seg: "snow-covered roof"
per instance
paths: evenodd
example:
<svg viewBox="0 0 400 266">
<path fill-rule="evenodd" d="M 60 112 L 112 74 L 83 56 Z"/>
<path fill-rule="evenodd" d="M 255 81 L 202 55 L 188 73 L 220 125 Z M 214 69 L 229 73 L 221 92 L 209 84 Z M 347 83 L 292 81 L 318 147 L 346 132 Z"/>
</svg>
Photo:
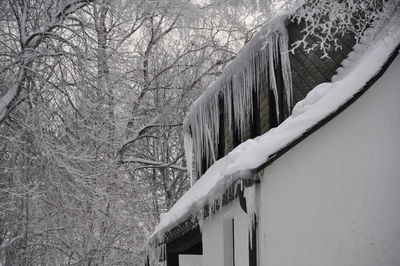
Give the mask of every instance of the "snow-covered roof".
<svg viewBox="0 0 400 266">
<path fill-rule="evenodd" d="M 320 84 L 307 94 L 305 99 L 297 103 L 294 108 L 291 116 L 277 127 L 256 138 L 248 140 L 237 147 L 226 156 L 214 163 L 198 181 L 175 204 L 162 218 L 150 239 L 157 238 L 161 239 L 165 232 L 170 230 L 204 208 L 207 204 L 220 196 L 226 188 L 242 177 L 241 173 L 256 169 L 267 162 L 272 156 L 303 136 L 308 131 L 330 115 L 336 112 L 340 107 L 344 105 L 362 89 L 370 79 L 377 75 L 388 59 L 396 50 L 400 42 L 400 19 L 399 10 L 391 19 L 387 19 L 365 36 L 356 46 L 332 82 Z"/>
</svg>

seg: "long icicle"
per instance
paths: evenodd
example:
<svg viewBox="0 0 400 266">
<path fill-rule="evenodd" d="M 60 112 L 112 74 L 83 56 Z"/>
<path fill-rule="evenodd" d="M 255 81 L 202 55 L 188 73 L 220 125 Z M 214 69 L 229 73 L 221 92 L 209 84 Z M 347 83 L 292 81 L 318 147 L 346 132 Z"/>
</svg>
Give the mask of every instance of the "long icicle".
<svg viewBox="0 0 400 266">
<path fill-rule="evenodd" d="M 233 122 L 243 138 L 246 129 L 251 125 L 251 116 L 253 108 L 253 102 L 252 91 L 258 91 L 257 80 L 261 80 L 263 73 L 270 73 L 266 76 L 268 85 L 267 90 L 272 90 L 276 104 L 276 110 L 279 118 L 279 97 L 275 73 L 275 69 L 279 64 L 282 69 L 284 88 L 283 92 L 288 110 L 291 110 L 293 102 L 291 72 L 288 52 L 288 34 L 285 25 L 286 17 L 279 17 L 266 24 L 246 46 L 242 49 L 234 60 L 225 68 L 223 73 L 193 105 L 184 122 L 186 162 L 189 173 L 194 181 L 193 174 L 195 168 L 198 177 L 203 172 L 202 165 L 202 159 L 209 165 L 215 161 L 219 137 L 219 98 L 221 94 L 224 100 L 223 112 L 227 128 L 232 128 Z"/>
</svg>

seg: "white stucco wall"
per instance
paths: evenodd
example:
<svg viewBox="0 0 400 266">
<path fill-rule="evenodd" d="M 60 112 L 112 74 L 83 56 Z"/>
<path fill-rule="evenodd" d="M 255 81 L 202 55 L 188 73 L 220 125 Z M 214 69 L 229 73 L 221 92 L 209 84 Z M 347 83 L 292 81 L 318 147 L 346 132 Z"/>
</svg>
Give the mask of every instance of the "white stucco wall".
<svg viewBox="0 0 400 266">
<path fill-rule="evenodd" d="M 190 255 L 182 254 L 184 255 L 179 255 L 179 266 L 202 266 L 202 255 Z"/>
<path fill-rule="evenodd" d="M 235 266 L 248 266 L 249 262 L 248 253 L 248 237 L 249 219 L 246 213 L 241 208 L 237 199 L 223 207 L 221 211 L 204 221 L 202 228 L 203 254 L 203 266 L 233 266 L 230 255 L 225 259 L 226 250 L 232 247 L 231 239 L 225 233 L 230 233 L 230 229 L 224 231 L 224 223 L 230 224 L 232 217 L 235 221 L 234 231 L 235 261 Z"/>
<path fill-rule="evenodd" d="M 260 187 L 260 237 L 259 242 L 261 265 L 266 266 L 396 266 L 400 266 L 400 56 L 398 56 L 380 80 L 353 104 L 327 124 L 309 136 L 265 169 Z"/>
</svg>

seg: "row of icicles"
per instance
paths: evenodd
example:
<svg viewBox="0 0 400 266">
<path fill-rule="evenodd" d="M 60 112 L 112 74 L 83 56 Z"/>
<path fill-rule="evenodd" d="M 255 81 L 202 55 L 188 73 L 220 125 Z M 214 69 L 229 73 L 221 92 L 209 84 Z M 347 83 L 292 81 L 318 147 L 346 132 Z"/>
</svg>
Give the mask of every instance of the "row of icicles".
<svg viewBox="0 0 400 266">
<path fill-rule="evenodd" d="M 275 67 L 280 66 L 284 85 L 283 93 L 286 101 L 287 109 L 291 110 L 293 100 L 291 70 L 288 51 L 288 35 L 285 25 L 286 16 L 276 18 L 265 25 L 240 52 L 234 60 L 225 68 L 223 73 L 193 105 L 184 122 L 184 140 L 187 168 L 193 184 L 194 180 L 193 171 L 199 178 L 204 169 L 202 169 L 202 159 L 206 165 L 210 165 L 216 161 L 219 142 L 220 112 L 222 107 L 225 126 L 232 129 L 233 122 L 240 136 L 245 136 L 245 130 L 250 127 L 253 108 L 253 92 L 260 96 L 260 90 L 271 90 L 275 99 L 275 105 L 278 123 L 280 118 L 279 110 L 281 110 L 279 105 L 277 79 L 275 72 Z M 222 99 L 224 106 L 219 106 Z M 268 84 L 267 88 L 261 85 Z"/>
</svg>

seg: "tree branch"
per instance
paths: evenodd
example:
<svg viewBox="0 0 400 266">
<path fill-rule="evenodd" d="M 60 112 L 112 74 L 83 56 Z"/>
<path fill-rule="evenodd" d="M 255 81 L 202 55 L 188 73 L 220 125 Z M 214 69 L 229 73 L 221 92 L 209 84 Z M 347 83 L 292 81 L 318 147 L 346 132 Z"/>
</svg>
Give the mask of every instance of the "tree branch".
<svg viewBox="0 0 400 266">
<path fill-rule="evenodd" d="M 147 160 L 139 158 L 133 157 L 131 158 L 130 158 L 122 160 L 122 163 L 126 164 L 127 163 L 138 163 L 148 165 L 147 168 L 170 168 L 181 171 L 187 171 L 187 168 L 183 166 L 173 164 L 165 163 L 167 162 L 162 162 Z"/>
</svg>

